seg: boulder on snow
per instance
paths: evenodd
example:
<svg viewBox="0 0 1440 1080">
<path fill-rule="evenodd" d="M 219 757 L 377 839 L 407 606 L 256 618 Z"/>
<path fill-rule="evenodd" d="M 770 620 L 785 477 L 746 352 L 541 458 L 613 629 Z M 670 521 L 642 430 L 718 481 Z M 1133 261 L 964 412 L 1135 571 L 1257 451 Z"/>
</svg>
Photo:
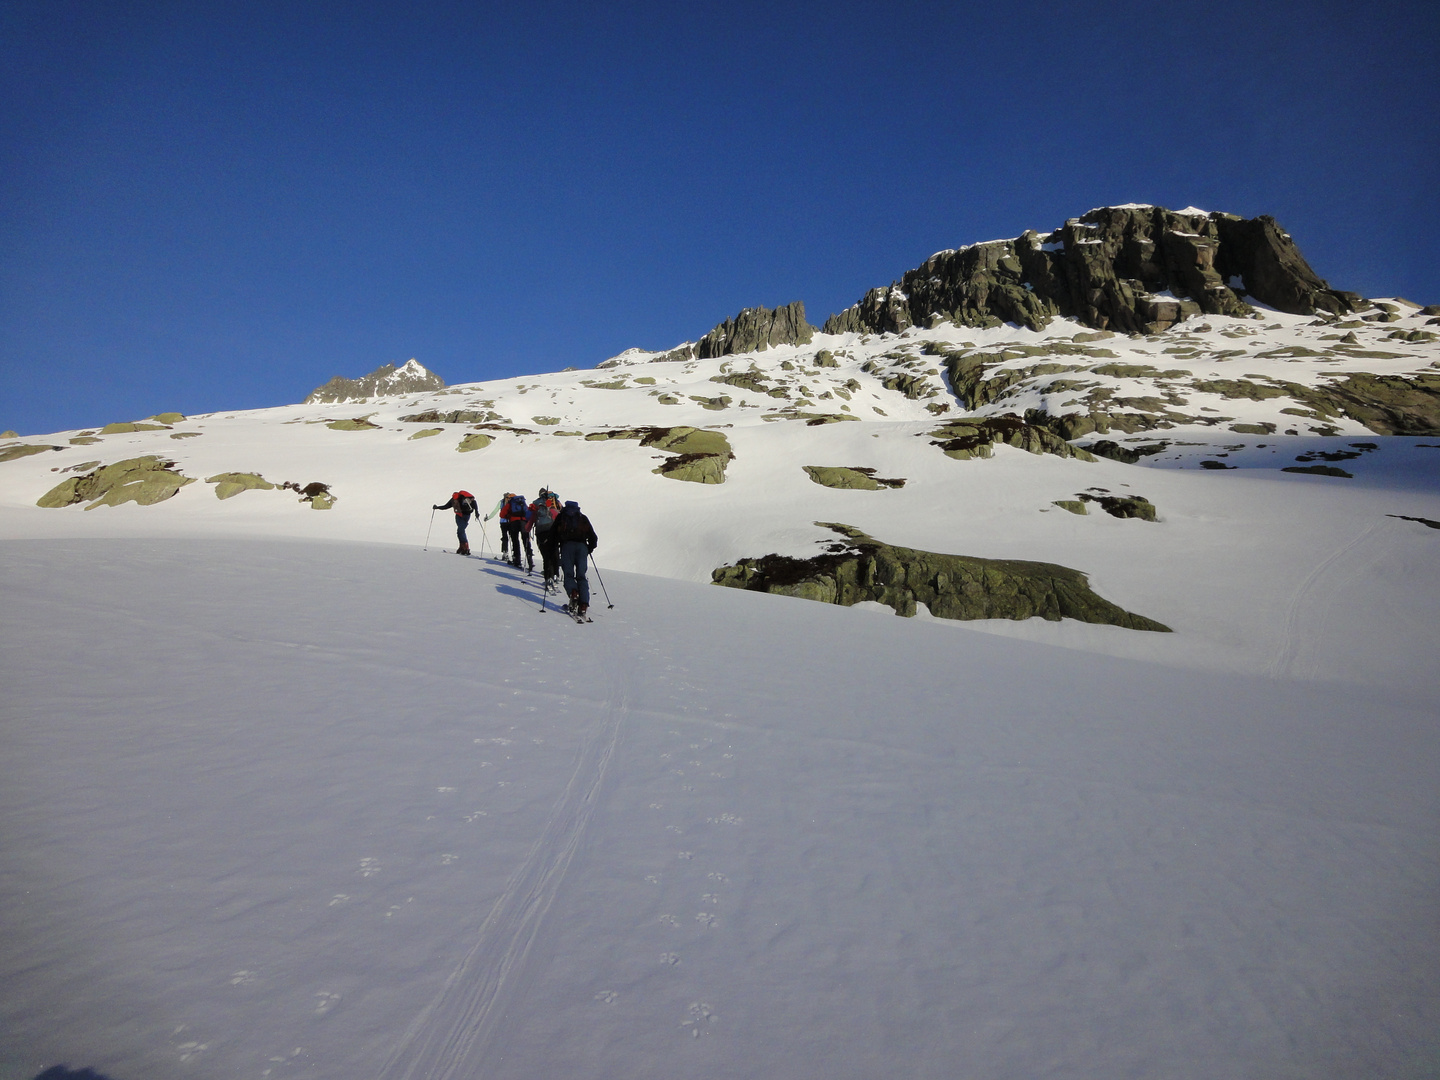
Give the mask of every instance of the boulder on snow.
<svg viewBox="0 0 1440 1080">
<path fill-rule="evenodd" d="M 118 462 L 64 481 L 37 500 L 37 506 L 44 508 L 59 508 L 82 502 L 90 502 L 84 509 L 89 510 L 101 505 L 117 506 L 130 500 L 140 505 L 152 505 L 170 498 L 182 487 L 195 482 L 194 478 L 184 476 L 172 468 L 176 463 L 153 456 L 143 456 Z"/>
<path fill-rule="evenodd" d="M 35 444 L 19 444 L 0 449 L 0 462 L 5 462 L 39 454 L 49 451 L 58 451 L 66 448 L 58 446 Z"/>
<path fill-rule="evenodd" d="M 247 473 L 229 472 L 219 474 L 206 478 L 204 482 L 216 485 L 215 493 L 218 500 L 226 500 L 246 490 L 274 490 L 276 485 L 265 480 L 257 473 Z"/>
<path fill-rule="evenodd" d="M 906 481 L 902 478 L 878 478 L 874 475 L 877 469 L 865 467 L 844 467 L 802 466 L 812 481 L 823 486 L 840 489 L 875 490 L 903 487 Z"/>
<path fill-rule="evenodd" d="M 1054 622 L 1064 618 L 1149 631 L 1169 632 L 1168 626 L 1126 611 L 1094 594 L 1084 573 L 1054 564 L 1027 561 L 984 559 L 930 552 L 885 544 L 852 527 L 837 523 L 815 522 L 847 538 L 844 542 L 830 542 L 825 553 L 806 560 L 776 554 L 741 560 L 713 571 L 712 582 L 723 586 L 787 595 L 847 606 L 864 601 L 880 601 L 905 617 L 914 615 L 918 604 L 924 604 L 935 617 L 962 620 L 1000 618 L 1019 620 L 1040 617 Z"/>
</svg>

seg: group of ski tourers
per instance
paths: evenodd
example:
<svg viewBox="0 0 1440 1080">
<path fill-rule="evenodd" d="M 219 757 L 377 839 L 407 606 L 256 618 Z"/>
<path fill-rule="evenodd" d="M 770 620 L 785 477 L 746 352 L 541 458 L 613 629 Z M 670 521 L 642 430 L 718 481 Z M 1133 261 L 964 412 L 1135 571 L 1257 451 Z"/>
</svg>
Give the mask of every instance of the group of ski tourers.
<svg viewBox="0 0 1440 1080">
<path fill-rule="evenodd" d="M 545 593 L 556 590 L 561 576 L 568 601 L 563 609 L 578 620 L 588 619 L 589 593 L 586 561 L 599 542 L 593 527 L 575 500 L 562 502 L 554 492 L 542 488 L 534 501 L 530 502 L 521 494 L 506 492 L 483 520 L 499 517 L 501 536 L 500 559 L 521 570 L 521 549 L 523 544 L 526 563 L 523 567 L 529 574 L 534 572 L 534 558 L 531 535 L 541 554 Z M 471 516 L 481 517 L 474 495 L 462 490 L 453 493 L 448 502 L 434 506 L 435 510 L 451 509 L 455 515 L 459 555 L 471 555 L 466 532 Z"/>
</svg>

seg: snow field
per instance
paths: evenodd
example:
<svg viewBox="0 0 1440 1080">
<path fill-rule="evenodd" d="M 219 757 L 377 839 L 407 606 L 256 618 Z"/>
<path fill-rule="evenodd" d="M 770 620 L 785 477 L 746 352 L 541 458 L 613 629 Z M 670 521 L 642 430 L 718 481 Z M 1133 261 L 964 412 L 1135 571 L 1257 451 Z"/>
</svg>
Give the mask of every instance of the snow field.
<svg viewBox="0 0 1440 1080">
<path fill-rule="evenodd" d="M 533 584 L 488 561 L 374 545 L 212 539 L 10 542 L 0 547 L 7 601 L 0 817 L 7 825 L 0 923 L 0 1078 L 15 1080 L 61 1059 L 125 1077 L 932 1076 L 1411 1075 L 1436 1053 L 1436 766 L 1433 704 L 1375 688 L 1209 673 L 1000 638 L 991 633 L 604 570 L 615 605 L 588 628 L 537 611 Z"/>
</svg>

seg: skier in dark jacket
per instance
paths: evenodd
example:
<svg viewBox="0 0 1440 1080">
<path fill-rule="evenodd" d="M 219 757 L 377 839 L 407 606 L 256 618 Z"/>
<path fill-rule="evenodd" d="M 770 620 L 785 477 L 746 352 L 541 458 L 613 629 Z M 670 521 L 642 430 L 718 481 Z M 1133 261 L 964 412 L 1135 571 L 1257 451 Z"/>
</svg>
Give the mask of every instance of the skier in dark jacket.
<svg viewBox="0 0 1440 1080">
<path fill-rule="evenodd" d="M 535 501 L 530 504 L 531 520 L 536 544 L 541 554 L 545 588 L 548 590 L 554 586 L 559 573 L 559 557 L 553 524 L 561 509 L 561 504 L 556 495 L 547 489 L 541 489 Z"/>
<path fill-rule="evenodd" d="M 588 555 L 593 552 L 598 543 L 598 538 L 588 518 L 580 512 L 579 504 L 573 500 L 566 502 L 552 529 L 558 542 L 560 567 L 564 576 L 564 585 L 570 601 L 566 609 L 581 618 L 587 615 L 589 597 L 588 580 L 586 574 Z"/>
<path fill-rule="evenodd" d="M 454 493 L 448 502 L 434 506 L 434 510 L 452 509 L 455 515 L 458 544 L 457 554 L 470 555 L 466 531 L 469 519 L 472 514 L 478 517 L 478 508 L 473 495 L 463 490 Z"/>
</svg>

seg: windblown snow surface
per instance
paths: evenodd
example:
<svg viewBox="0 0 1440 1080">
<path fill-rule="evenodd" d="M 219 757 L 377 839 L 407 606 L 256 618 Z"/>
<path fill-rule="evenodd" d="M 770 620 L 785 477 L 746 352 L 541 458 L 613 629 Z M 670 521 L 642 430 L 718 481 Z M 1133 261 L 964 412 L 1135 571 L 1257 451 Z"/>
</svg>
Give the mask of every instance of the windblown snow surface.
<svg viewBox="0 0 1440 1080">
<path fill-rule="evenodd" d="M 1339 433 L 1251 436 L 1200 429 L 1137 465 L 1036 456 L 1002 445 L 989 460 L 953 461 L 921 437 L 936 421 L 898 394 L 865 401 L 865 422 L 822 424 L 653 402 L 653 385 L 582 387 L 615 369 L 546 376 L 373 405 L 374 429 L 328 430 L 356 406 L 300 406 L 200 418 L 162 430 L 28 439 L 65 447 L 0 464 L 0 746 L 0 1080 L 24 1080 L 61 1061 L 121 1080 L 228 1077 L 283 1080 L 613 1078 L 1433 1077 L 1440 1074 L 1440 678 L 1436 671 L 1437 552 L 1440 514 L 1440 440 Z M 819 520 L 848 522 L 892 543 L 961 554 L 1054 561 L 1086 572 L 1101 596 L 1174 628 L 1170 635 L 1046 621 L 957 623 L 712 587 L 708 571 L 744 555 L 815 552 Z M 448 514 L 429 510 L 463 485 L 488 506 L 503 490 L 547 484 L 586 506 L 601 537 L 591 626 L 542 610 L 536 580 L 490 558 L 457 559 Z M 154 506 L 40 509 L 34 502 L 77 465 L 164 454 L 188 476 L 252 469 L 272 480 L 331 483 L 335 507 L 315 512 L 289 491 L 247 491 L 222 502 L 203 481 Z M 657 454 L 635 442 L 552 435 L 532 414 L 576 430 L 649 422 L 668 407 L 669 423 L 723 424 L 736 455 L 722 485 L 680 483 L 651 473 Z M 465 408 L 467 393 L 533 434 L 497 431 L 492 446 L 459 454 L 452 433 L 411 440 L 417 408 Z M 1146 495 L 1160 511 L 1156 522 L 1068 514 L 1051 503 L 1095 487 Z M 810 483 L 802 465 L 872 466 L 904 489 L 844 492 Z M 1347 478 L 1279 472 L 1296 457 L 1364 442 Z M 684 367 L 638 362 L 624 373 L 677 379 Z M 896 342 L 848 343 L 855 365 Z M 495 541 L 494 523 L 470 528 L 477 555 Z M 759 353 L 770 379 L 794 351 Z"/>
</svg>

